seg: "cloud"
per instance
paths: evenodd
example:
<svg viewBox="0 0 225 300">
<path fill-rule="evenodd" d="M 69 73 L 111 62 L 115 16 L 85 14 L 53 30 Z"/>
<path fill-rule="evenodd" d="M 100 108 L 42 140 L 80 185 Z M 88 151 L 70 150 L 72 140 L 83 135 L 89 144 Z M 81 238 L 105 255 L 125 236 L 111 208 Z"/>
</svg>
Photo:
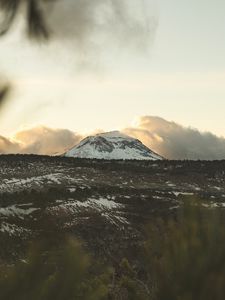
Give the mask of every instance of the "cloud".
<svg viewBox="0 0 225 300">
<path fill-rule="evenodd" d="M 0 136 L 0 152 L 1 154 L 16 153 L 20 153 L 20 147 L 18 143 L 14 142 L 7 138 L 2 136 Z"/>
<path fill-rule="evenodd" d="M 191 159 L 195 160 L 199 159 L 206 160 L 225 159 L 225 138 L 219 137 L 209 132 L 200 132 L 199 130 L 188 127 L 185 127 L 174 122 L 170 122 L 158 117 L 148 116 L 140 117 L 139 123 L 134 127 L 123 130 L 126 133 L 139 139 L 150 148 L 164 157 L 170 159 Z"/>
<path fill-rule="evenodd" d="M 177 124 L 177 123 L 168 121 L 159 117 L 148 116 L 144 116 L 139 119 L 138 124 L 134 127 L 127 128 L 122 130 L 121 131 L 140 140 L 151 149 L 164 157 L 168 159 L 191 159 L 195 160 L 199 159 L 204 160 L 208 160 L 225 159 L 225 138 L 219 137 L 209 132 L 200 132 L 199 130 Z M 80 142 L 85 136 L 75 132 L 65 129 L 55 129 L 43 126 L 40 126 L 16 132 L 12 139 L 0 136 L 0 153 L 13 153 L 53 155 L 59 155 L 65 152 Z M 91 134 L 102 132 L 102 130 L 97 130 Z"/>
<path fill-rule="evenodd" d="M 17 132 L 13 138 L 11 139 L 3 137 L 0 137 L 0 153 L 20 153 L 37 154 L 52 155 L 61 154 L 79 142 L 82 138 L 82 136 L 69 130 L 65 129 L 54 129 L 42 126 L 37 127 L 24 130 Z"/>
</svg>

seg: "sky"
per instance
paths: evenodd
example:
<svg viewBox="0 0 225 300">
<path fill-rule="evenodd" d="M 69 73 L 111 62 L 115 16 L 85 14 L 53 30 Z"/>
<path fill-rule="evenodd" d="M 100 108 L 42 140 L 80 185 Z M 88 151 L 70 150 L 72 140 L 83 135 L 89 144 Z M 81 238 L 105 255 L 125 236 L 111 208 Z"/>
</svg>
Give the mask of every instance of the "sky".
<svg viewBox="0 0 225 300">
<path fill-rule="evenodd" d="M 83 2 L 86 6 L 79 9 L 89 9 L 82 20 L 82 10 L 80 16 L 74 25 L 73 12 L 70 8 L 71 0 L 66 0 L 68 4 L 67 10 L 56 9 L 48 19 L 53 23 L 60 19 L 66 24 L 68 19 L 68 27 L 60 28 L 55 37 L 46 44 L 32 43 L 24 37 L 22 21 L 19 20 L 10 33 L 0 40 L 0 51 L 1 55 L 0 72 L 12 81 L 13 91 L 10 101 L 4 109 L 0 121 L 0 135 L 9 136 L 24 128 L 42 125 L 54 128 L 65 128 L 83 134 L 97 130 L 116 130 L 134 126 L 142 116 L 156 116 L 204 131 L 209 131 L 225 138 L 225 62 L 224 58 L 225 48 L 225 2 L 221 0 L 169 0 L 130 0 L 131 11 L 129 15 L 118 9 L 118 14 L 107 23 L 104 18 L 108 12 L 106 8 L 96 16 L 95 7 L 89 6 L 89 0 Z M 83 26 L 84 22 L 93 11 L 99 22 L 96 26 L 95 20 Z M 96 6 L 101 5 L 100 1 L 95 0 Z M 65 19 L 60 17 L 60 13 L 64 13 Z M 77 5 L 83 1 L 79 0 Z"/>
</svg>

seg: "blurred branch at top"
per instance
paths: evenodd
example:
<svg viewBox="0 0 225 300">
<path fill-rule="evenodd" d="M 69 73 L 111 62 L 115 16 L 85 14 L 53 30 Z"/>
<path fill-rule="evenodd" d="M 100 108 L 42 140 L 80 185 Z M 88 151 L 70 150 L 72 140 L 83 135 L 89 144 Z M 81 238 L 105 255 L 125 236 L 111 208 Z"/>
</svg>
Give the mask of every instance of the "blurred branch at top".
<svg viewBox="0 0 225 300">
<path fill-rule="evenodd" d="M 39 40 L 47 40 L 49 37 L 49 31 L 46 24 L 42 5 L 46 3 L 52 2 L 56 0 L 0 0 L 0 37 L 8 33 L 12 26 L 16 18 L 20 11 L 22 12 L 25 11 L 25 18 L 27 34 L 29 38 Z M 9 84 L 4 83 L 0 79 L 0 111 L 8 98 L 11 88 Z"/>
<path fill-rule="evenodd" d="M 39 40 L 44 40 L 48 39 L 50 34 L 45 21 L 44 13 L 43 8 L 43 4 L 55 1 L 56 0 L 0 0 L 0 10 L 1 14 L 0 25 L 0 36 L 6 35 L 11 28 L 19 12 L 23 9 L 25 10 L 26 29 L 29 38 L 33 38 Z"/>
<path fill-rule="evenodd" d="M 9 95 L 11 91 L 11 87 L 9 83 L 1 84 L 1 81 L 0 84 L 0 108 L 1 110 L 4 104 L 5 104 L 6 100 L 8 100 Z"/>
</svg>

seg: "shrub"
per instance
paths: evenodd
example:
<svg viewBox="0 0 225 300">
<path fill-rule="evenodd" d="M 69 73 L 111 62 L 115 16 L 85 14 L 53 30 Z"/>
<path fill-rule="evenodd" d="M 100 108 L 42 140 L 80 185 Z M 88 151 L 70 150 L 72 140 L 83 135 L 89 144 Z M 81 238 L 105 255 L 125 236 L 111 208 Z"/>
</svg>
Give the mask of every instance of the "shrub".
<svg viewBox="0 0 225 300">
<path fill-rule="evenodd" d="M 225 295 L 225 242 L 224 211 L 219 209 L 205 208 L 201 205 L 197 205 L 197 202 L 187 205 L 185 204 L 181 214 L 178 216 L 178 220 L 167 221 L 169 222 L 160 221 L 155 225 L 149 227 L 149 239 L 146 245 L 145 257 L 147 265 L 148 272 L 153 284 L 158 288 L 154 298 L 161 300 L 223 300 Z"/>
</svg>

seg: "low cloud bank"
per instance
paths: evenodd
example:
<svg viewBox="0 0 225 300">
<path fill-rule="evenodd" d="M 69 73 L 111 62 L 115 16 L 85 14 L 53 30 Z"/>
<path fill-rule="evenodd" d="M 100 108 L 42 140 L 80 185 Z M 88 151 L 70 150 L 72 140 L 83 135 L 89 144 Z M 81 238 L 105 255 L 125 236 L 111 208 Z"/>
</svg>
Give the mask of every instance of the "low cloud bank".
<svg viewBox="0 0 225 300">
<path fill-rule="evenodd" d="M 200 132 L 199 130 L 182 126 L 174 122 L 170 122 L 159 117 L 148 116 L 140 117 L 139 124 L 135 127 L 122 130 L 127 134 L 139 139 L 150 148 L 164 157 L 170 159 L 191 159 L 195 160 L 199 159 L 204 160 L 208 160 L 225 159 L 225 138 L 219 137 L 209 132 Z"/>
<path fill-rule="evenodd" d="M 170 122 L 159 117 L 145 116 L 140 118 L 138 125 L 128 128 L 122 130 L 123 132 L 140 140 L 151 149 L 164 157 L 168 159 L 191 159 L 195 160 L 199 159 L 204 160 L 208 160 L 225 159 L 225 138 L 219 137 L 209 132 L 200 132 L 199 130 L 182 126 L 174 122 Z M 59 155 L 65 152 L 80 142 L 85 136 L 66 129 L 54 129 L 42 126 L 24 130 L 17 132 L 12 139 L 0 136 L 0 153 L 21 153 L 51 155 Z"/>
<path fill-rule="evenodd" d="M 55 155 L 63 153 L 72 147 L 79 142 L 82 138 L 82 136 L 69 130 L 65 129 L 54 129 L 42 126 L 28 129 L 17 132 L 13 138 L 9 139 L 1 136 L 0 139 L 0 153 L 19 153 L 51 155 Z"/>
</svg>

